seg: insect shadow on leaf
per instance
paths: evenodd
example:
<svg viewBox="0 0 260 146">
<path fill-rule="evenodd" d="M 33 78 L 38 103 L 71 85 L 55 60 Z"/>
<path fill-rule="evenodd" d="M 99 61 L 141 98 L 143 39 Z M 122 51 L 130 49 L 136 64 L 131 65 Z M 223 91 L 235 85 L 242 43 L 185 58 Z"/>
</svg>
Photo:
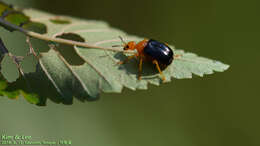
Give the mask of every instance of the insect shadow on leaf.
<svg viewBox="0 0 260 146">
<path fill-rule="evenodd" d="M 120 70 L 126 70 L 126 73 L 129 74 L 134 74 L 138 79 L 138 67 L 139 63 L 138 58 L 135 58 L 128 61 L 129 62 L 119 65 L 121 64 L 116 64 Z M 142 75 L 142 79 L 145 79 L 158 78 L 158 71 L 156 69 L 155 65 L 151 62 L 146 62 L 146 60 L 143 64 Z M 127 57 L 124 53 L 120 52 L 119 52 L 114 55 L 115 58 L 121 61 L 123 61 L 128 58 Z"/>
</svg>

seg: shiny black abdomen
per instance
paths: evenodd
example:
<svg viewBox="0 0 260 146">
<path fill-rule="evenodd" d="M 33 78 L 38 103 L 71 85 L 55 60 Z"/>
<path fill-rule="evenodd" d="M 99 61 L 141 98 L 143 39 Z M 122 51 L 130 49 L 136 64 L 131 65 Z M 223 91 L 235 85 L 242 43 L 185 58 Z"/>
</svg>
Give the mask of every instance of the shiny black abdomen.
<svg viewBox="0 0 260 146">
<path fill-rule="evenodd" d="M 171 48 L 165 44 L 162 43 L 155 40 L 150 39 L 147 43 L 147 44 L 144 49 L 144 51 L 143 49 L 145 55 L 147 55 L 153 59 L 157 60 L 159 64 L 168 66 L 169 65 L 171 64 L 174 58 L 173 59 L 174 55 L 173 52 Z"/>
</svg>

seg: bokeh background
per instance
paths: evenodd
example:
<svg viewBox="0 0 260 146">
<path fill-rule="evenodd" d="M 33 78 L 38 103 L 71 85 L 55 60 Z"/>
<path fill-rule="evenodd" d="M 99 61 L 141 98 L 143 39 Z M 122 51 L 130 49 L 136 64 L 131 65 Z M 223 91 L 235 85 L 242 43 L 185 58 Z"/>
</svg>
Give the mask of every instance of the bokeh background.
<svg viewBox="0 0 260 146">
<path fill-rule="evenodd" d="M 138 0 L 125 1 L 119 0 L 70 0 L 6 0 L 4 1 L 22 7 L 32 7 L 53 13 L 67 15 L 89 19 L 102 20 L 108 22 L 114 27 L 124 30 L 128 33 L 164 41 L 191 52 L 204 56 L 222 61 L 232 66 L 225 72 L 206 76 L 202 78 L 194 76 L 191 80 L 176 80 L 158 87 L 150 85 L 148 91 L 131 91 L 126 89 L 120 94 L 102 94 L 100 100 L 96 102 L 84 103 L 75 100 L 73 105 L 68 106 L 48 102 L 46 107 L 39 107 L 29 104 L 24 99 L 12 100 L 0 96 L 0 134 L 16 135 L 16 134 L 33 136 L 33 140 L 56 140 L 63 139 L 72 140 L 73 146 L 159 146 L 238 146 L 260 146 L 260 121 L 259 114 L 260 110 L 259 77 L 260 73 L 259 64 L 260 45 L 259 41 L 260 31 L 259 7 L 260 1 L 254 0 L 241 1 L 231 0 L 159 0 L 142 1 Z"/>
</svg>

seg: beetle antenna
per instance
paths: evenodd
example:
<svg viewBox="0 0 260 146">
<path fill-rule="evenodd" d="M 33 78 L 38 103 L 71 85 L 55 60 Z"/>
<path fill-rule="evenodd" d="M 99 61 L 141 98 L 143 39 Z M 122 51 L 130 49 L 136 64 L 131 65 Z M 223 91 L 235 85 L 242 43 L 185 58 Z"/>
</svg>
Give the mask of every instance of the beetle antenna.
<svg viewBox="0 0 260 146">
<path fill-rule="evenodd" d="M 122 47 L 124 45 L 114 45 L 111 47 Z"/>
<path fill-rule="evenodd" d="M 125 46 L 127 44 L 122 37 L 123 36 L 119 36 L 120 40 L 124 43 Z"/>
</svg>

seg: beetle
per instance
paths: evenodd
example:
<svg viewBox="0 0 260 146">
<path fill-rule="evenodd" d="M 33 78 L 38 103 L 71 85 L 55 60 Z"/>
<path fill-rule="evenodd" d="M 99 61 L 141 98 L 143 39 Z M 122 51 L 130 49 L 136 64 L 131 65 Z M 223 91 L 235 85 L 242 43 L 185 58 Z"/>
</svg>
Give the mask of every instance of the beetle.
<svg viewBox="0 0 260 146">
<path fill-rule="evenodd" d="M 172 50 L 166 43 L 162 43 L 158 41 L 151 39 L 145 39 L 137 43 L 133 41 L 126 43 L 120 35 L 119 37 L 123 43 L 123 49 L 126 50 L 138 50 L 136 51 L 138 52 L 131 56 L 129 56 L 123 61 L 118 62 L 117 64 L 121 64 L 120 65 L 125 63 L 131 59 L 135 57 L 139 59 L 139 69 L 138 78 L 140 81 L 141 77 L 142 69 L 142 65 L 144 61 L 149 61 L 153 63 L 156 67 L 158 71 L 162 77 L 162 80 L 165 81 L 165 77 L 162 71 L 162 69 L 164 69 L 171 64 L 174 59 L 174 54 Z M 112 47 L 119 46 L 117 45 L 116 45 Z"/>
</svg>

